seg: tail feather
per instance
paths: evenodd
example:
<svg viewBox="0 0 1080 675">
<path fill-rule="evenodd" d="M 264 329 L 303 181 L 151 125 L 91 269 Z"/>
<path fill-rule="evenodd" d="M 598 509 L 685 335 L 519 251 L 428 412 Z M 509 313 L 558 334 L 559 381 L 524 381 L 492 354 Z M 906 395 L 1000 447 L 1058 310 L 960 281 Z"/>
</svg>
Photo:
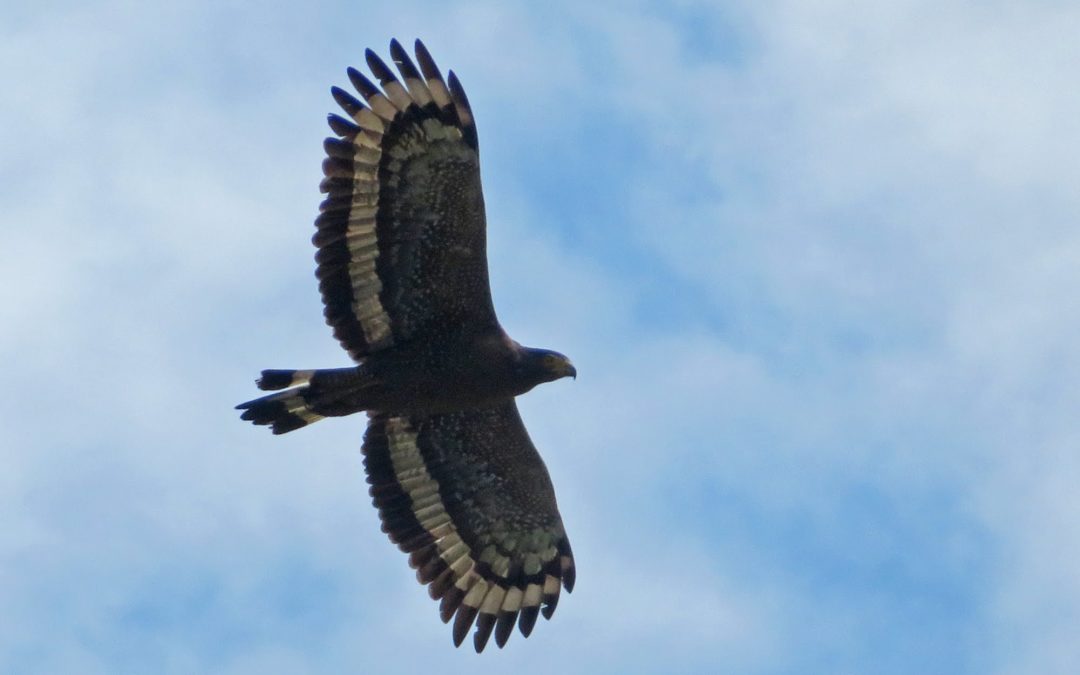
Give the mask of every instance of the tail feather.
<svg viewBox="0 0 1080 675">
<path fill-rule="evenodd" d="M 262 370 L 260 378 L 255 382 L 260 390 L 280 390 L 305 385 L 309 383 L 317 371 L 313 370 Z"/>
<path fill-rule="evenodd" d="M 325 417 L 315 412 L 306 397 L 309 393 L 309 388 L 305 387 L 293 389 L 239 404 L 236 408 L 244 411 L 240 418 L 258 425 L 269 425 L 274 434 L 282 434 L 311 424 Z"/>
<path fill-rule="evenodd" d="M 363 410 L 362 405 L 349 405 L 350 394 L 359 387 L 361 380 L 356 368 L 320 370 L 264 370 L 256 384 L 262 390 L 281 390 L 276 393 L 239 404 L 236 408 L 243 411 L 241 419 L 260 425 L 269 426 L 274 434 L 281 434 L 301 428 L 332 415 L 336 416 Z"/>
</svg>

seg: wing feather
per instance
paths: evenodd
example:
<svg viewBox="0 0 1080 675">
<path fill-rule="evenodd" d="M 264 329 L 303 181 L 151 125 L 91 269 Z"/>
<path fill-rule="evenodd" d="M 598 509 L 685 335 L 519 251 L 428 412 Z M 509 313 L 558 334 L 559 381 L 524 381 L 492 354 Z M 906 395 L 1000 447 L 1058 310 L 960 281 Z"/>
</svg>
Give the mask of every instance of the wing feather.
<svg viewBox="0 0 1080 675">
<path fill-rule="evenodd" d="M 417 60 L 426 83 L 436 105 L 441 109 L 449 109 L 453 104 L 451 97 L 441 73 L 427 49 L 421 41 L 417 40 L 415 46 Z"/>
<path fill-rule="evenodd" d="M 404 85 L 378 55 L 367 49 L 366 62 L 379 85 L 352 67 L 346 72 L 361 99 L 336 86 L 330 92 L 349 119 L 332 114 L 327 121 L 338 138 L 326 139 L 321 190 L 329 195 L 320 206 L 313 243 L 317 248 L 317 270 L 327 323 L 354 360 L 418 337 L 436 341 L 454 331 L 488 331 L 497 327 L 487 274 L 485 219 L 474 118 L 458 79 L 451 74 L 448 88 L 426 48 L 417 40 L 415 64 L 395 39 L 389 48 Z"/>
<path fill-rule="evenodd" d="M 433 97 L 421 75 L 407 53 L 395 38 L 390 42 L 390 50 L 391 56 L 401 75 L 412 99 L 418 104 L 423 107 L 433 102 Z"/>
<path fill-rule="evenodd" d="M 493 408 L 427 416 L 376 415 L 371 419 L 364 443 L 365 465 L 373 499 L 390 539 L 409 553 L 409 562 L 434 599 L 440 599 L 440 616 L 445 623 L 453 619 L 453 642 L 459 646 L 475 624 L 474 648 L 481 652 L 494 632 L 496 645 L 503 647 L 516 621 L 523 636 L 530 634 L 539 613 L 550 619 L 562 588 L 572 590 L 574 563 L 548 473 L 526 432 L 513 399 Z"/>
</svg>

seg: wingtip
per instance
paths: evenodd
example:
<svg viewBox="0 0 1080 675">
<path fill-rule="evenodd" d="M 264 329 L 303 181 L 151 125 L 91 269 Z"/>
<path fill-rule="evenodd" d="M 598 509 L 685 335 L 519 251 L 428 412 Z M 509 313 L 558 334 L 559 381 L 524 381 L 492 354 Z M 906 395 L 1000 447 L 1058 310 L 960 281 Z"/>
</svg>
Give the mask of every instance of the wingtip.
<svg viewBox="0 0 1080 675">
<path fill-rule="evenodd" d="M 389 82 L 397 80 L 387 65 L 377 53 L 369 48 L 365 52 L 366 61 L 373 74 L 384 86 Z"/>
<path fill-rule="evenodd" d="M 460 647 L 466 637 L 470 631 L 477 616 L 478 612 L 477 608 L 463 604 L 457 611 L 453 628 L 453 640 L 456 647 Z"/>
<path fill-rule="evenodd" d="M 493 630 L 496 624 L 496 616 L 492 614 L 481 612 L 476 619 L 476 629 L 474 633 L 474 648 L 477 653 L 481 653 L 487 645 Z"/>
<path fill-rule="evenodd" d="M 559 561 L 562 580 L 562 584 L 568 593 L 572 593 L 576 582 L 576 567 L 570 546 L 569 541 L 564 538 L 561 543 L 560 548 L 560 556 Z"/>
<path fill-rule="evenodd" d="M 518 627 L 521 634 L 527 639 L 532 632 L 539 614 L 539 605 L 533 606 L 523 607 L 519 615 L 518 622 Z"/>
</svg>

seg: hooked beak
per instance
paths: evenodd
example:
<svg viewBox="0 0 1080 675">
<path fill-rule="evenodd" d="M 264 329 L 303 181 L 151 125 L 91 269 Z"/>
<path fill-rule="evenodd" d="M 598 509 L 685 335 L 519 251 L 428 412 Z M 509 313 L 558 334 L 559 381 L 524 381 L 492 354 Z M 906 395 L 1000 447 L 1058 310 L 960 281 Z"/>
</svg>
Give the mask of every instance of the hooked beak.
<svg viewBox="0 0 1080 675">
<path fill-rule="evenodd" d="M 569 376 L 575 380 L 577 373 L 576 368 L 568 360 L 564 367 L 563 376 Z"/>
</svg>

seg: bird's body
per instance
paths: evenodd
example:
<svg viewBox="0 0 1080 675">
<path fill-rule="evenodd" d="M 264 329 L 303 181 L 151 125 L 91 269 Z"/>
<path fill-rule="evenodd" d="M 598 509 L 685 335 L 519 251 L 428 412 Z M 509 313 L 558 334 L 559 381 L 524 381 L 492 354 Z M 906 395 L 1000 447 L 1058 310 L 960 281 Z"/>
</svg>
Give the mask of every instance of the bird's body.
<svg viewBox="0 0 1080 675">
<path fill-rule="evenodd" d="M 351 68 L 348 73 L 365 102 L 335 87 L 331 92 L 353 121 L 331 115 L 330 124 L 339 137 L 327 139 L 322 190 L 329 194 L 316 221 L 317 272 L 328 324 L 357 364 L 351 368 L 264 371 L 258 387 L 275 393 L 239 405 L 243 418 L 282 434 L 326 418 L 366 411 L 370 419 L 363 449 L 371 494 L 389 538 L 410 554 L 409 561 L 434 598 L 440 600 L 443 621 L 454 619 L 454 642 L 458 645 L 475 622 L 474 647 L 481 652 L 492 633 L 501 648 L 515 624 L 528 636 L 540 611 L 550 618 L 562 587 L 573 589 L 575 565 L 548 474 L 521 421 L 513 398 L 540 384 L 577 373 L 566 357 L 554 351 L 524 348 L 508 337 L 495 316 L 488 282 L 485 215 L 479 176 L 478 144 L 472 111 L 453 72 L 446 83 L 420 41 L 415 47 L 419 70 L 395 40 L 390 48 L 404 85 L 370 49 L 366 58 L 382 89 Z"/>
<path fill-rule="evenodd" d="M 291 389 L 290 396 L 303 399 L 304 415 L 324 417 L 349 415 L 357 412 L 427 414 L 444 413 L 490 407 L 527 392 L 539 384 L 576 371 L 549 371 L 535 361 L 548 356 L 561 357 L 556 352 L 523 348 L 501 332 L 481 335 L 450 335 L 434 344 L 409 343 L 371 354 L 358 367 L 304 371 L 265 371 L 258 384 L 264 389 Z M 275 433 L 283 433 L 305 425 L 310 419 L 289 412 L 288 397 L 259 399 L 263 404 L 248 406 L 245 416 L 257 424 L 269 424 Z"/>
</svg>

